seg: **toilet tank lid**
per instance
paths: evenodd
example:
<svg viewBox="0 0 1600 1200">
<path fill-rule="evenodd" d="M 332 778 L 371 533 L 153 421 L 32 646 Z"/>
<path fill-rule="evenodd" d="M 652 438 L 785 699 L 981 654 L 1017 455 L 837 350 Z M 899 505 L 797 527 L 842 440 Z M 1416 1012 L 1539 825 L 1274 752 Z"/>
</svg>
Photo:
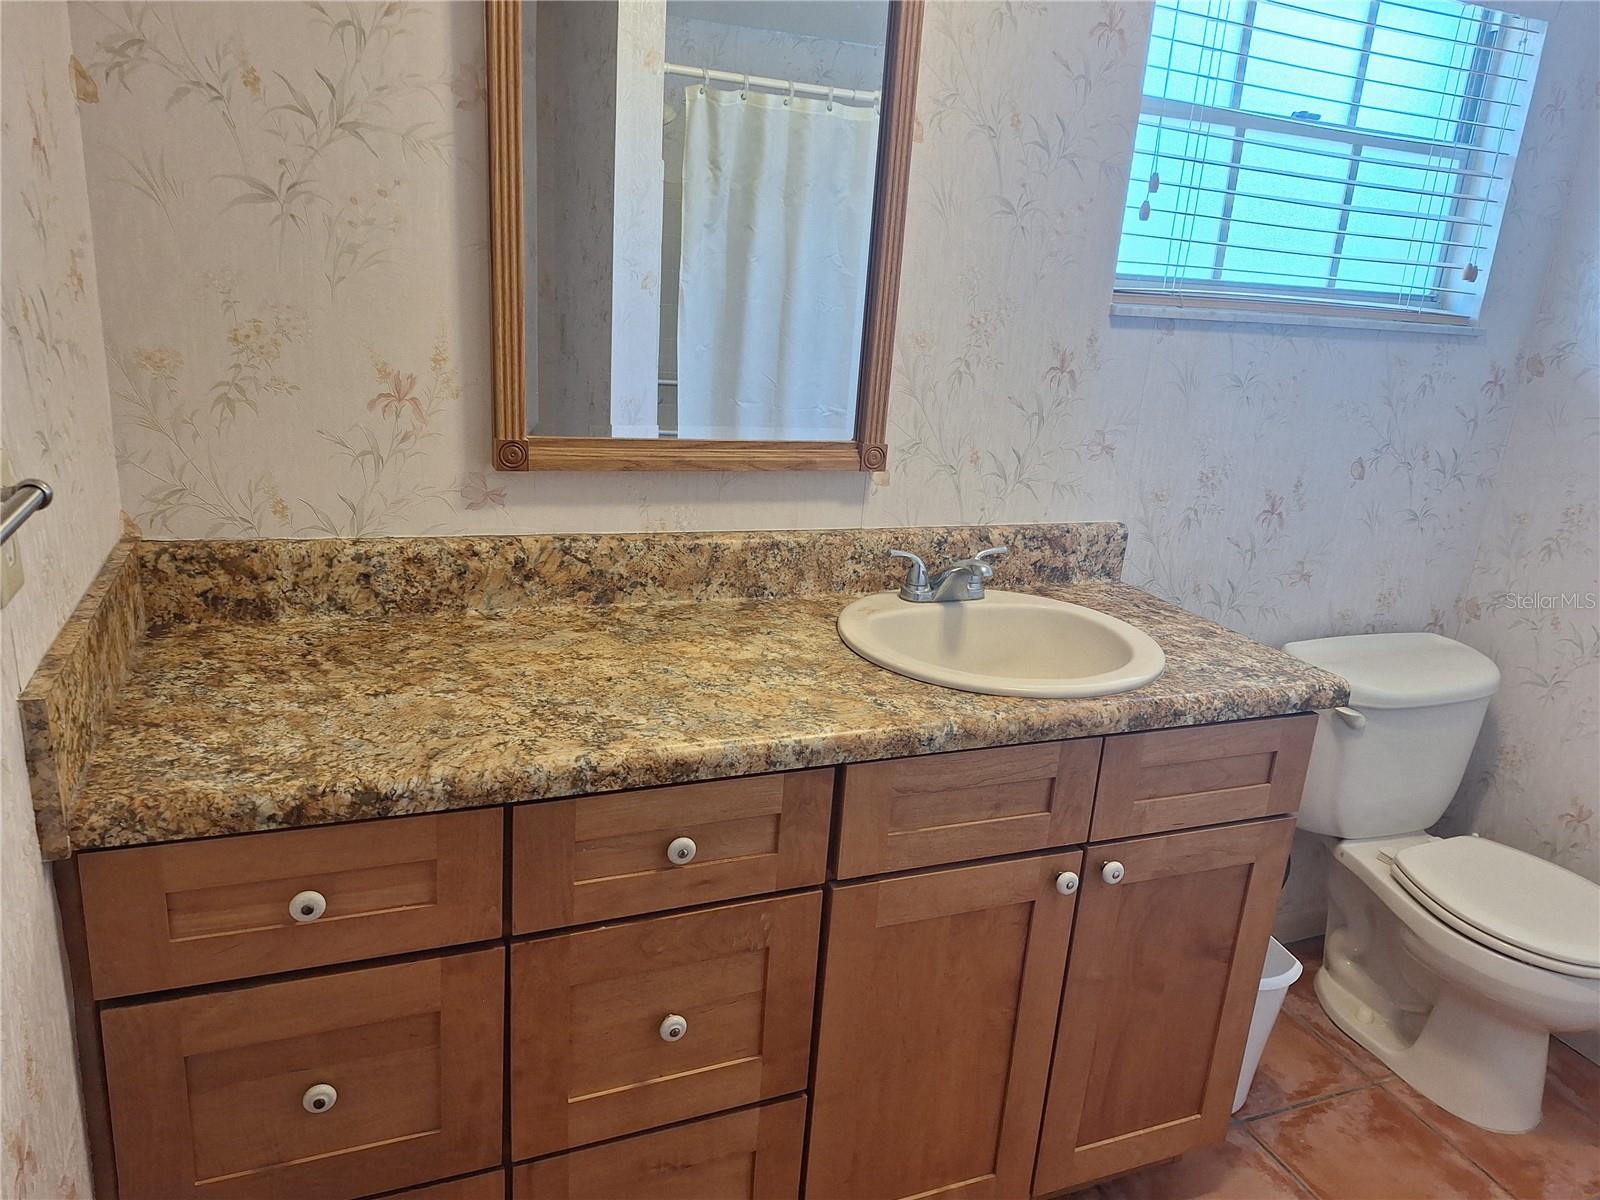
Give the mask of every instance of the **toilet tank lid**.
<svg viewBox="0 0 1600 1200">
<path fill-rule="evenodd" d="M 1499 684 L 1500 672 L 1493 661 L 1473 648 L 1435 633 L 1418 632 L 1340 636 L 1287 643 L 1285 652 L 1346 679 L 1351 687 L 1351 705 L 1379 708 L 1406 708 L 1455 703 L 1491 696 Z"/>
</svg>

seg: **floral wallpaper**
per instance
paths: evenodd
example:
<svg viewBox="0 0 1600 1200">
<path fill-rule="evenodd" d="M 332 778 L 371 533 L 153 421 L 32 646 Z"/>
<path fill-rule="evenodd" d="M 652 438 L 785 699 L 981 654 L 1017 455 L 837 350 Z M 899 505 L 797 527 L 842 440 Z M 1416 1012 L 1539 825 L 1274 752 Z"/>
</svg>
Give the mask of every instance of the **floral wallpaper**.
<svg viewBox="0 0 1600 1200">
<path fill-rule="evenodd" d="M 1526 340 L 1509 372 L 1518 397 L 1512 430 L 1491 490 L 1487 518 L 1454 633 L 1497 659 L 1503 679 L 1474 760 L 1447 825 L 1451 830 L 1474 830 L 1555 861 L 1600 881 L 1600 798 L 1600 600 L 1597 515 L 1600 509 L 1600 229 L 1591 201 L 1567 208 L 1541 301 Z M 1599 172 L 1600 122 L 1592 95 L 1565 112 L 1573 136 L 1588 152 L 1574 179 L 1593 181 Z"/>
<path fill-rule="evenodd" d="M 57 4 L 7 3 L 0 6 L 0 216 L 6 235 L 0 267 L 0 383 L 4 396 L 0 438 L 19 476 L 39 476 L 54 485 L 56 500 L 18 534 L 26 581 L 0 617 L 0 670 L 6 695 L 14 701 L 121 531 L 107 387 L 82 147 L 75 105 L 98 88 L 71 53 L 66 9 Z M 63 958 L 49 871 L 40 861 L 16 704 L 7 702 L 0 730 L 0 984 L 0 1196 L 36 1199 L 89 1198 L 90 1188 Z"/>
<path fill-rule="evenodd" d="M 1114 517 L 1131 525 L 1128 578 L 1263 641 L 1363 630 L 1458 627 L 1504 656 L 1510 692 L 1496 711 L 1495 748 L 1467 802 L 1477 819 L 1504 833 L 1530 805 L 1520 841 L 1571 863 L 1593 848 L 1594 775 L 1557 784 L 1523 764 L 1541 754 L 1512 718 L 1537 688 L 1521 678 L 1572 665 L 1536 725 L 1583 730 L 1582 654 L 1557 648 L 1582 610 L 1543 612 L 1537 642 L 1504 612 L 1469 616 L 1509 571 L 1588 571 L 1576 549 L 1559 562 L 1538 558 L 1559 498 L 1592 478 L 1593 456 L 1545 464 L 1535 434 L 1554 410 L 1581 424 L 1579 354 L 1554 363 L 1556 342 L 1583 328 L 1582 281 L 1545 282 L 1560 219 L 1570 208 L 1593 226 L 1594 189 L 1576 160 L 1595 107 L 1596 5 L 1536 5 L 1553 22 L 1479 336 L 1110 319 L 1106 310 L 1150 10 L 1144 3 L 930 2 L 926 16 L 886 474 L 497 475 L 487 470 L 489 357 L 482 14 L 477 4 L 102 4 L 71 3 L 72 46 L 99 101 L 82 107 L 123 501 L 152 535 L 177 537 L 876 525 Z M 1507 467 L 1537 478 L 1537 495 L 1495 480 L 1504 454 Z M 1313 908 L 1320 893 L 1313 870 L 1286 903 Z M 1529 531 L 1489 550 L 1521 513 Z M 1575 267 L 1565 247 L 1554 259 L 1561 280 Z"/>
</svg>

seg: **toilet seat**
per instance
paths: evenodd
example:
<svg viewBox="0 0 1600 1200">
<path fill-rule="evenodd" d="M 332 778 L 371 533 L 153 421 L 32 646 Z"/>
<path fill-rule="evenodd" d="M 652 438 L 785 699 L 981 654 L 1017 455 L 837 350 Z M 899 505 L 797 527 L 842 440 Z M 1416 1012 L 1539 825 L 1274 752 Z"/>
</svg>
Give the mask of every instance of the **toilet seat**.
<svg viewBox="0 0 1600 1200">
<path fill-rule="evenodd" d="M 1433 917 L 1480 946 L 1535 967 L 1578 978 L 1600 979 L 1600 969 L 1586 967 L 1546 957 L 1499 940 L 1445 910 L 1415 888 L 1401 875 L 1397 873 L 1395 879 L 1413 900 Z"/>
<path fill-rule="evenodd" d="M 1482 946 L 1544 970 L 1581 978 L 1600 979 L 1600 887 L 1574 872 L 1486 838 L 1460 837 L 1430 840 L 1404 847 L 1390 859 L 1390 876 L 1432 916 Z"/>
</svg>

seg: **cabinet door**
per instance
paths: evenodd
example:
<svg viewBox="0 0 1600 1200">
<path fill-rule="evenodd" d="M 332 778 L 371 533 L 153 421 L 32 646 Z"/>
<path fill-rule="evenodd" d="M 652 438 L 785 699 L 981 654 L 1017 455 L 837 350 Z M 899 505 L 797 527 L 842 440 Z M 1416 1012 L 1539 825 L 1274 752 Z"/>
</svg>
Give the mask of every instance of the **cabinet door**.
<svg viewBox="0 0 1600 1200">
<path fill-rule="evenodd" d="M 505 952 L 497 948 L 105 1009 L 102 1024 L 120 1196 L 125 1200 L 282 1197 L 341 1200 L 496 1166 L 501 1158 Z"/>
<path fill-rule="evenodd" d="M 806 1191 L 821 1200 L 925 1196 L 1011 1199 L 1028 1193 L 1075 897 L 1058 889 L 1057 876 L 1080 869 L 1081 851 L 927 872 L 897 879 L 836 887 L 831 896 Z"/>
<path fill-rule="evenodd" d="M 637 921 L 525 942 L 513 947 L 511 974 L 511 1139 L 514 1159 L 531 1158 L 805 1089 L 809 1067 L 821 902 L 820 892 L 813 892 Z"/>
<path fill-rule="evenodd" d="M 1294 824 L 1288 817 L 1089 847 L 1087 853 L 1033 1192 L 1041 1196 L 1168 1158 L 1224 1136 Z"/>
<path fill-rule="evenodd" d="M 790 1200 L 798 1194 L 806 1100 L 799 1097 L 689 1122 L 520 1165 L 513 1174 L 512 1200 L 749 1200 Z"/>
</svg>

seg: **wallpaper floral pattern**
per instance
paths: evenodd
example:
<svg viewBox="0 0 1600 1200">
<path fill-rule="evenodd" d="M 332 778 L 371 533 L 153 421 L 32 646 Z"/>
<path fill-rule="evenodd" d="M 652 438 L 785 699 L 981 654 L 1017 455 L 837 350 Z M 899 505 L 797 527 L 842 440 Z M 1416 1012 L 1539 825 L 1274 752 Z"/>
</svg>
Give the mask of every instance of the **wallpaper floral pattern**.
<svg viewBox="0 0 1600 1200">
<path fill-rule="evenodd" d="M 1517 398 L 1513 428 L 1492 488 L 1487 518 L 1470 581 L 1457 611 L 1457 635 L 1495 658 L 1503 679 L 1466 781 L 1447 823 L 1453 829 L 1472 829 L 1558 862 L 1600 882 L 1600 799 L 1600 589 L 1597 585 L 1597 516 L 1600 512 L 1600 234 L 1591 203 L 1568 208 L 1539 309 L 1510 374 Z M 1574 178 L 1593 180 L 1600 169 L 1596 97 L 1590 92 L 1565 112 L 1588 152 Z"/>
<path fill-rule="evenodd" d="M 869 525 L 975 520 L 1121 518 L 1133 528 L 1128 576 L 1186 606 L 1266 640 L 1344 631 L 1429 627 L 1462 637 L 1497 657 L 1506 678 L 1448 828 L 1481 830 L 1596 877 L 1600 638 L 1596 622 L 1597 317 L 1595 5 L 1548 5 L 1553 26 L 1482 337 L 1461 338 L 1109 320 L 1105 308 L 1149 8 L 1138 3 L 930 3 L 927 17 L 896 370 L 890 472 L 871 480 L 841 475 L 502 476 L 488 472 L 485 124 L 481 10 L 471 3 L 247 4 L 0 4 L 4 61 L 4 440 L 20 468 L 53 478 L 62 506 L 22 535 L 33 567 L 28 589 L 4 614 L 4 682 L 14 696 L 115 536 L 118 496 L 150 533 L 178 537 Z M 0 1010 L 0 1195 L 86 1197 L 89 1193 L 53 904 L 33 846 L 14 707 L 3 725 L 4 1008 Z M 1315 871 L 1290 890 L 1288 907 L 1316 905 Z"/>
<path fill-rule="evenodd" d="M 1546 508 L 1510 502 L 1493 484 L 1508 444 L 1544 488 L 1582 490 L 1590 462 L 1562 459 L 1559 484 L 1526 440 L 1536 412 L 1593 384 L 1553 358 L 1541 331 L 1582 324 L 1580 283 L 1543 286 L 1562 213 L 1595 203 L 1575 157 L 1594 121 L 1596 5 L 1545 4 L 1552 26 L 1480 337 L 1113 319 L 1106 312 L 1150 7 L 1141 3 L 930 3 L 926 18 L 886 475 L 497 476 L 488 472 L 486 204 L 481 10 L 474 4 L 70 5 L 74 48 L 99 99 L 83 110 L 124 502 L 151 533 L 176 536 L 867 525 L 1115 517 L 1130 524 L 1129 578 L 1264 641 L 1338 632 L 1426 627 L 1487 637 L 1493 620 L 1459 618 L 1514 561 L 1478 551 L 1512 513 L 1541 528 Z M 1593 778 L 1575 798 L 1543 799 L 1521 841 L 1572 863 L 1593 851 Z M 1481 767 L 1473 820 L 1502 832 L 1517 824 L 1518 786 L 1544 792 L 1546 782 L 1507 759 Z M 1562 715 L 1583 708 L 1584 687 L 1569 681 L 1549 701 Z M 1514 652 L 1548 674 L 1558 638 Z"/>
<path fill-rule="evenodd" d="M 0 436 L 19 476 L 35 475 L 53 483 L 57 500 L 19 533 L 26 583 L 0 617 L 0 673 L 6 697 L 0 753 L 0 1092 L 0 1196 L 31 1200 L 88 1200 L 90 1188 L 61 945 L 49 873 L 39 858 L 15 699 L 120 533 L 119 506 L 83 154 L 74 97 L 93 96 L 96 87 L 71 54 L 67 12 L 56 4 L 0 4 L 0 218 L 6 238 L 0 266 L 0 386 L 5 394 Z"/>
</svg>

